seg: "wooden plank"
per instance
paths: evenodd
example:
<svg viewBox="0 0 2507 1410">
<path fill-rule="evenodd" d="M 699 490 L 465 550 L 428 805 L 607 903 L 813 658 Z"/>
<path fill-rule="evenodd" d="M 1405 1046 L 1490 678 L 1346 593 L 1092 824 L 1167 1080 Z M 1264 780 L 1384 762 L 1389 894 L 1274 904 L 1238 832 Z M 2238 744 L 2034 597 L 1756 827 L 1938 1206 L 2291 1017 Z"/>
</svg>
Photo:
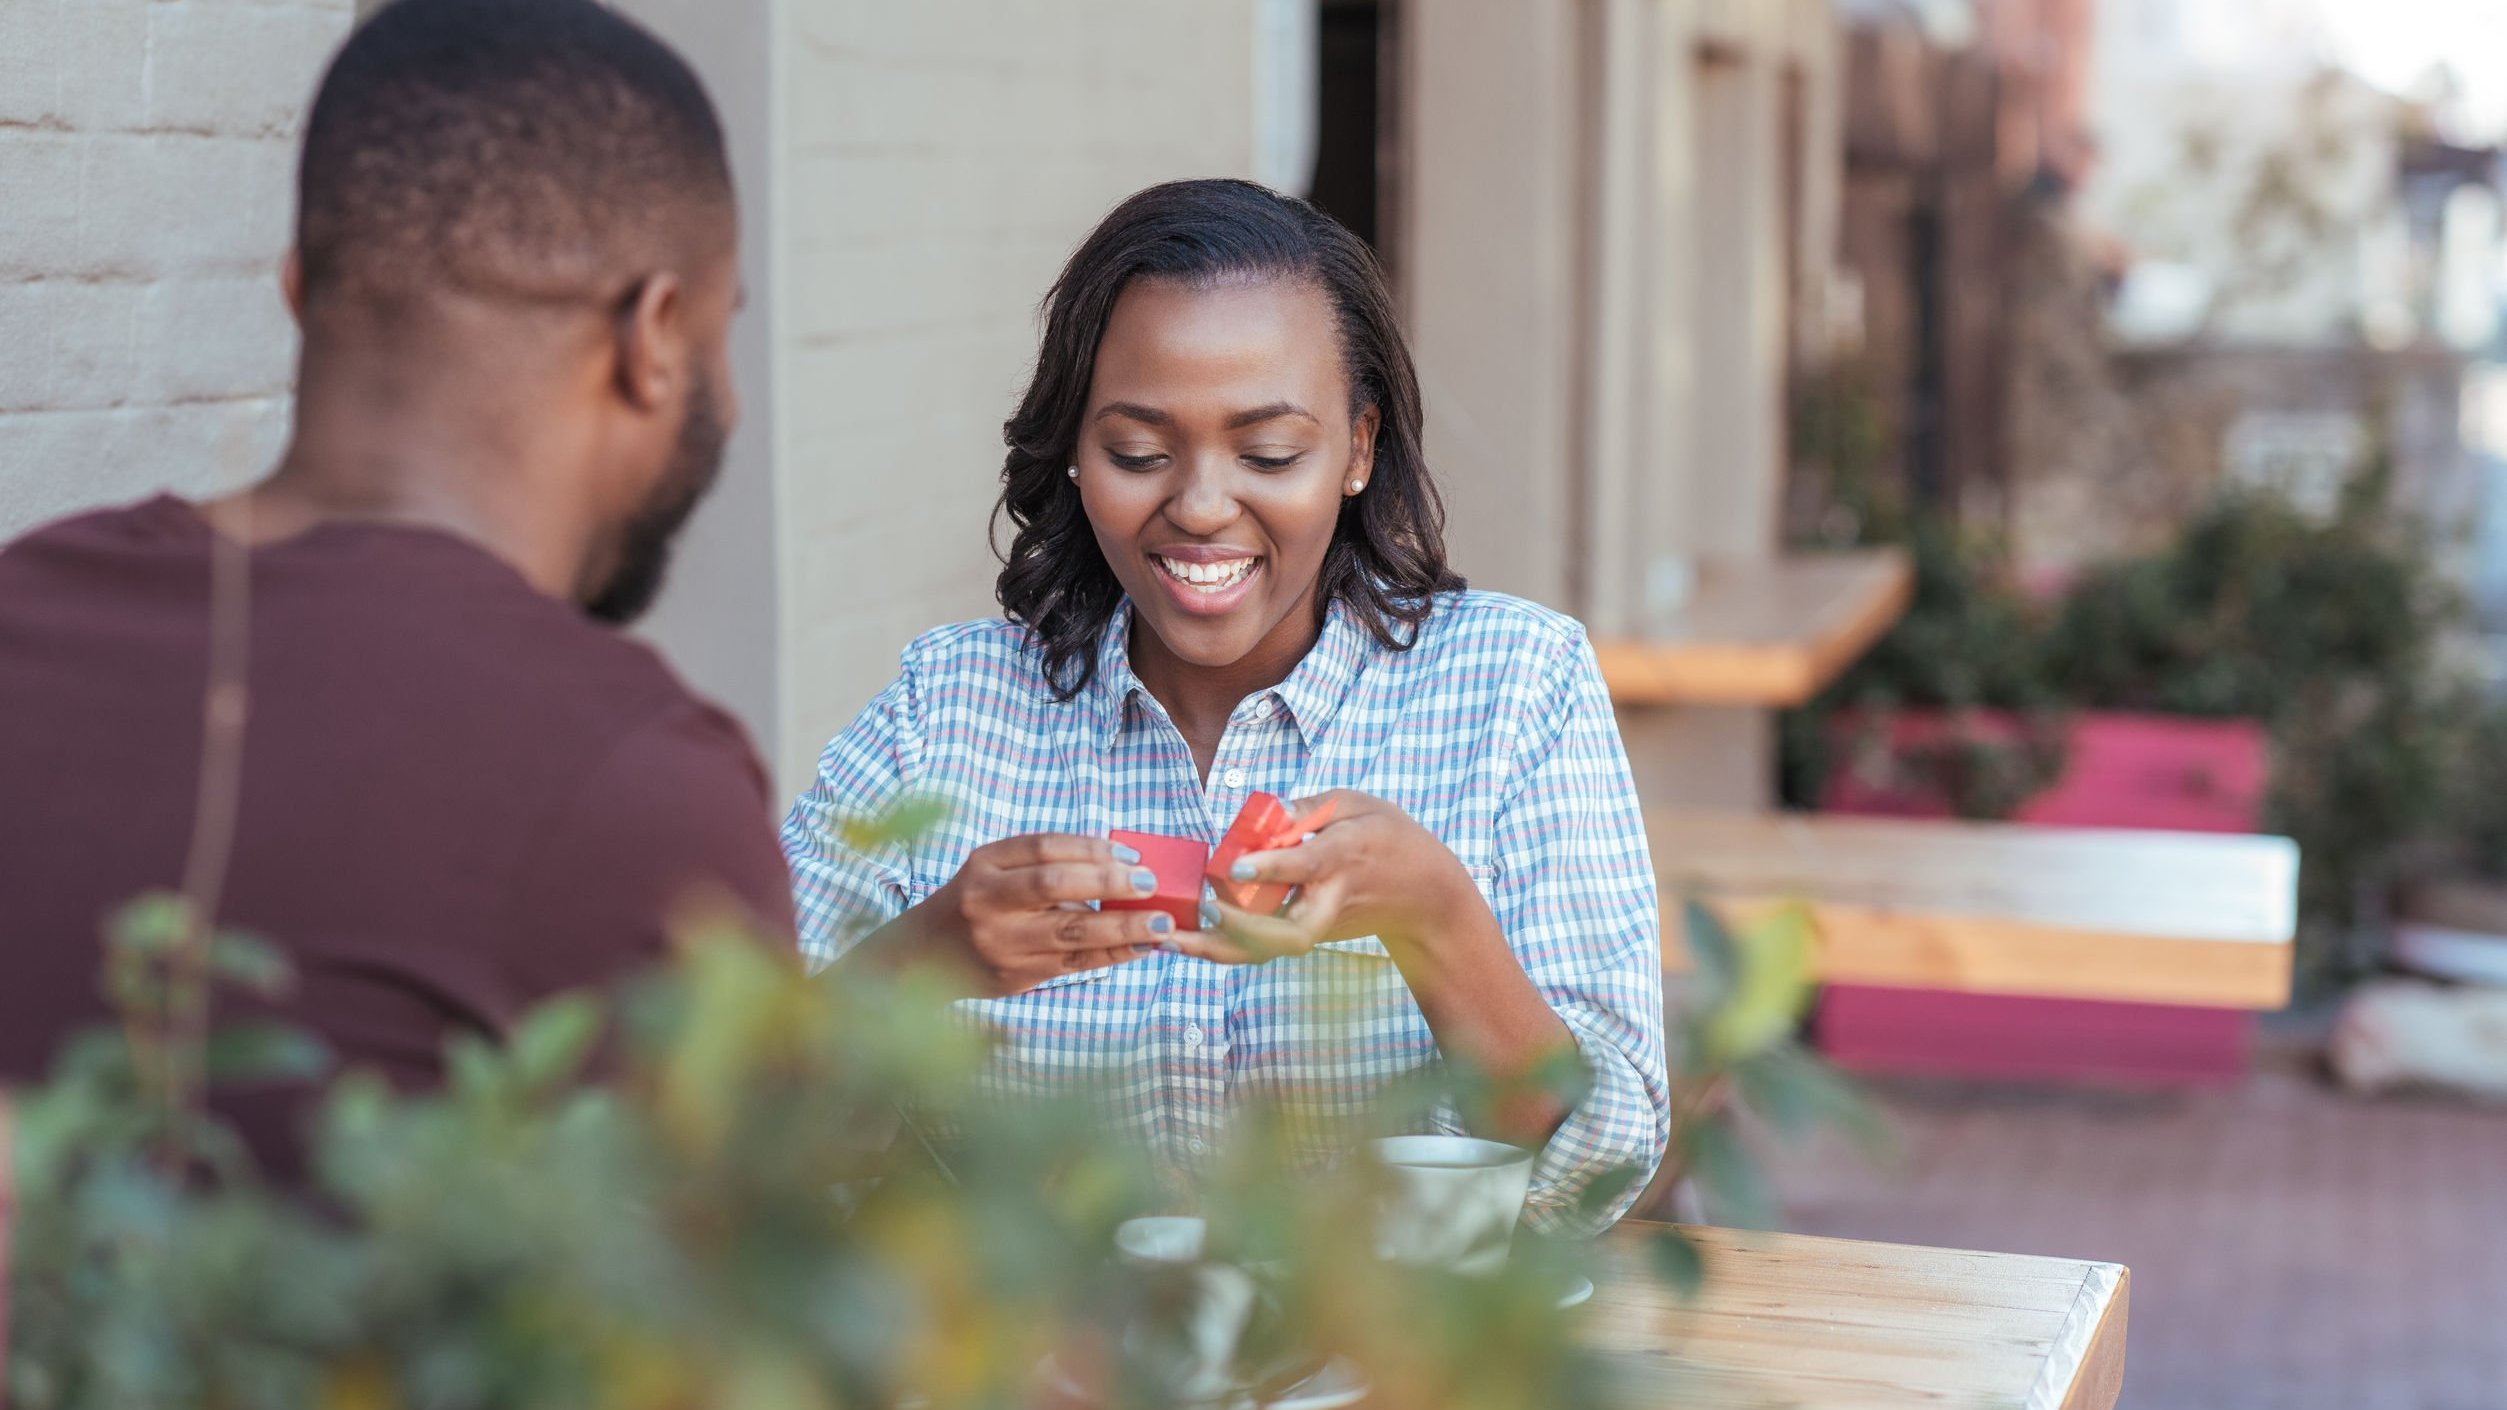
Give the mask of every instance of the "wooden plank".
<svg viewBox="0 0 2507 1410">
<path fill-rule="evenodd" d="M 1780 708 L 1802 704 L 1817 694 L 1903 615 L 1912 593 L 1912 566 L 1899 549 L 1877 549 L 1835 553 L 1789 555 L 1763 562 L 1710 560 L 1701 566 L 1695 591 L 1686 606 L 1660 631 L 1639 639 L 1604 639 L 1594 644 L 1613 701 L 1623 705 L 1743 705 Z"/>
<path fill-rule="evenodd" d="M 1781 1234 L 1699 1228 L 1686 1230 L 1706 1259 L 1706 1283 L 1696 1301 L 1685 1301 L 1656 1277 L 1634 1242 L 1638 1225 L 1609 1243 L 1585 1335 L 1620 1373 L 1634 1407 L 1796 1406 L 1808 1410 L 1945 1403 L 2016 1410 L 2109 1410 L 2118 1394 L 2126 1325 L 2125 1271 L 2116 1265 L 1886 1245 Z"/>
<path fill-rule="evenodd" d="M 1648 813 L 1649 839 L 1668 912 L 1686 895 L 1706 900 L 1730 921 L 1745 923 L 1783 905 L 1805 904 L 1814 923 L 1817 974 L 1824 981 L 1990 993 L 2251 1009 L 2277 1009 L 2289 999 L 2296 920 L 2297 849 L 2285 838 L 1852 817 L 1664 810 Z M 1686 968 L 1687 958 L 1676 923 L 1665 925 L 1667 967 Z"/>
</svg>

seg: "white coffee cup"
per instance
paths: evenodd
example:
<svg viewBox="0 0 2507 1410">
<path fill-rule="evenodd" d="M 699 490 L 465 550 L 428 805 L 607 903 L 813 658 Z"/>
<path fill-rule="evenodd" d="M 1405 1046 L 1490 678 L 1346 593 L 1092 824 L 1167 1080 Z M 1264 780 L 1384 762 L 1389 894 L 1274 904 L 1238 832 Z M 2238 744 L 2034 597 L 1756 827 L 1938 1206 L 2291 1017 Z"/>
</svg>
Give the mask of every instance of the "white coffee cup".
<svg viewBox="0 0 2507 1410">
<path fill-rule="evenodd" d="M 1122 1260 L 1159 1278 L 1190 1300 L 1179 1327 L 1181 1342 L 1168 1346 L 1161 1358 L 1171 1356 L 1176 1389 L 1193 1405 L 1229 1400 L 1235 1387 L 1233 1361 L 1257 1301 L 1257 1284 L 1243 1269 L 1205 1261 L 1207 1234 L 1205 1220 L 1187 1216 L 1149 1216 L 1125 1221 L 1115 1229 L 1114 1242 Z"/>
<path fill-rule="evenodd" d="M 1533 1152 L 1499 1142 L 1460 1136 L 1420 1135 L 1378 1139 L 1367 1144 L 1368 1155 L 1387 1171 L 1388 1189 L 1376 1223 L 1378 1256 L 1394 1261 L 1477 1276 L 1494 1273 L 1504 1266 L 1526 1200 L 1534 1163 Z"/>
<path fill-rule="evenodd" d="M 1117 1226 L 1114 1239 L 1118 1251 L 1126 1261 L 1140 1266 L 1193 1264 L 1203 1260 L 1207 1226 L 1202 1218 L 1187 1216 L 1148 1216 L 1128 1220 Z"/>
</svg>

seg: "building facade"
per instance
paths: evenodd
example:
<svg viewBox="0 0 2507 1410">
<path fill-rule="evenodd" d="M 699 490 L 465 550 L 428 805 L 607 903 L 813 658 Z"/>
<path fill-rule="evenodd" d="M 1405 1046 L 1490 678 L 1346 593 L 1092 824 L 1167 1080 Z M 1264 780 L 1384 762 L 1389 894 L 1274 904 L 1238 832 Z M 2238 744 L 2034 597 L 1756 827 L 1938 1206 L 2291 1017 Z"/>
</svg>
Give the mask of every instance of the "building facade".
<svg viewBox="0 0 2507 1410">
<path fill-rule="evenodd" d="M 1450 492 L 1454 560 L 1475 581 L 1579 613 L 1601 634 L 1637 633 L 1677 611 L 1702 559 L 1776 552 L 1791 367 L 1822 348 L 1839 315 L 1831 276 L 1840 152 L 1837 26 L 1826 0 L 620 0 L 693 57 L 724 111 L 741 191 L 749 304 L 733 347 L 745 412 L 720 491 L 699 516 L 650 632 L 687 675 L 747 721 L 786 789 L 806 780 L 817 750 L 893 673 L 897 649 L 927 625 L 992 611 L 989 528 L 1006 418 L 1033 359 L 1038 303 L 1065 254 L 1108 207 L 1139 186 L 1182 176 L 1248 176 L 1312 194 L 1374 240 L 1395 276 L 1423 370 L 1431 462 Z M 258 475 L 282 439 L 293 341 L 275 292 L 297 122 L 323 58 L 355 16 L 351 0 L 23 0 L 0 9 L 0 185 L 14 200 L 0 276 L 0 532 L 162 487 L 205 492 Z"/>
<path fill-rule="evenodd" d="M 247 481 L 270 463 L 284 437 L 296 346 L 275 273 L 290 236 L 294 143 L 302 108 L 325 58 L 351 25 L 351 0 L 8 0 L 0 5 L 0 537 L 77 510 L 167 490 L 202 494 Z"/>
</svg>

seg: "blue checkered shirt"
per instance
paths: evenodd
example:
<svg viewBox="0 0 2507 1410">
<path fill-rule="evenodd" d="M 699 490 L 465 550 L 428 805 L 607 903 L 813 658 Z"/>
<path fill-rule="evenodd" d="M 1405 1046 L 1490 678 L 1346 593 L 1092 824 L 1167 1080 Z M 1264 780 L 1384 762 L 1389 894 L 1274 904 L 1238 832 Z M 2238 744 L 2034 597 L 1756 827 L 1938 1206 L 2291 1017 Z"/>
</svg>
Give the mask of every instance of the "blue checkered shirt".
<svg viewBox="0 0 2507 1410">
<path fill-rule="evenodd" d="M 1393 651 L 1334 608 L 1317 643 L 1287 680 L 1239 702 L 1203 782 L 1180 732 L 1129 667 L 1127 608 L 1106 629 L 1093 683 L 1068 703 L 1051 698 L 1030 633 L 1000 618 L 935 629 L 905 650 L 901 676 L 823 751 L 816 783 L 792 808 L 781 835 L 796 881 L 803 950 L 819 965 L 948 882 L 976 846 L 1022 833 L 1145 830 L 1215 842 L 1252 790 L 1294 798 L 1349 788 L 1393 802 L 1453 849 L 1485 896 L 1524 970 L 1579 1042 L 1593 1085 L 1540 1155 L 1528 1217 L 1534 1227 L 1565 1232 L 1592 1227 L 1574 1208 L 1590 1179 L 1617 1166 L 1653 1170 L 1664 1152 L 1669 1121 L 1656 888 L 1632 781 L 1594 654 L 1575 621 L 1515 598 L 1469 591 L 1441 596 L 1411 650 Z M 1080 1081 L 1101 1088 L 1164 1160 L 1187 1172 L 1219 1143 L 1235 1102 L 1260 1099 L 1323 1130 L 1361 1116 L 1384 1082 L 1435 1062 L 1435 1038 L 1381 941 L 1330 941 L 1311 955 L 1245 968 L 1168 953 L 1054 979 L 1021 995 L 961 1006 L 1002 1038 L 995 1079 L 1012 1091 Z M 947 802 L 946 821 L 912 844 L 865 852 L 847 844 L 841 825 L 911 791 Z"/>
</svg>

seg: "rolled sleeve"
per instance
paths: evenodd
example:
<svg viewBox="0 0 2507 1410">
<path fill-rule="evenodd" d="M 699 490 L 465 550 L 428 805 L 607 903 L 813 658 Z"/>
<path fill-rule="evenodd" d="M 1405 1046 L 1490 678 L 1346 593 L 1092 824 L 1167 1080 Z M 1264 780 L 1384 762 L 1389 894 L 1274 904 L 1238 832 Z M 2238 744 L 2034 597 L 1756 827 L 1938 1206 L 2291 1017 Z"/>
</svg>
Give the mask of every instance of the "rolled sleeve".
<svg viewBox="0 0 2507 1410">
<path fill-rule="evenodd" d="M 829 965 L 867 933 L 904 912 L 910 899 L 909 872 L 905 851 L 892 842 L 867 850 L 848 837 L 848 822 L 875 816 L 905 795 L 912 786 L 919 739 L 915 726 L 913 681 L 910 669 L 877 697 L 822 751 L 814 784 L 794 803 L 781 826 L 781 844 L 793 881 L 800 950 L 812 969 Z"/>
<path fill-rule="evenodd" d="M 1634 785 L 1594 652 L 1578 632 L 1529 699 L 1514 783 L 1497 820 L 1493 909 L 1527 974 L 1575 1036 L 1592 1081 L 1588 1092 L 1548 1142 L 1537 1163 L 1526 1217 L 1542 1233 L 1592 1233 L 1623 1216 L 1661 1161 L 1668 1141 L 1671 1104 L 1665 1045 L 1657 888 Z M 1614 1169 L 1634 1172 L 1628 1187 L 1604 1208 L 1581 1209 L 1588 1186 Z"/>
</svg>

